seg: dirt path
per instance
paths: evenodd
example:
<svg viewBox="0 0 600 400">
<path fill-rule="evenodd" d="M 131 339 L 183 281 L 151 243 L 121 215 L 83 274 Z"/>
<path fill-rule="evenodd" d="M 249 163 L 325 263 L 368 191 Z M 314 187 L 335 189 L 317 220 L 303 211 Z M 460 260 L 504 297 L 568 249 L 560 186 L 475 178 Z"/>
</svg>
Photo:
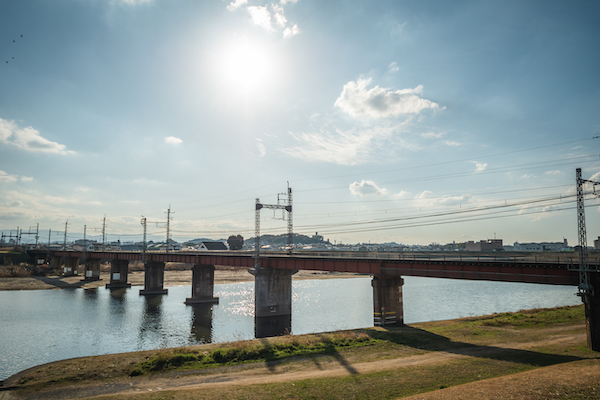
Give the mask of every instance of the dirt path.
<svg viewBox="0 0 600 400">
<path fill-rule="evenodd" d="M 94 288 L 103 287 L 110 282 L 110 276 L 108 272 L 100 274 L 101 280 L 99 281 L 88 282 L 82 281 L 84 276 L 59 277 L 34 277 L 12 278 L 0 278 L 0 290 L 41 290 L 50 289 L 81 288 L 89 289 Z M 236 270 L 217 270 L 215 272 L 215 284 L 235 283 L 253 281 L 254 277 L 244 269 Z M 165 271 L 164 282 L 164 287 L 191 285 L 192 279 L 192 270 L 184 270 L 182 271 Z M 292 276 L 294 280 L 317 279 L 329 279 L 355 277 L 359 277 L 363 275 L 347 273 L 331 273 L 319 271 L 300 271 L 296 274 Z M 128 282 L 135 286 L 144 286 L 144 271 L 133 271 L 128 273 Z"/>
<path fill-rule="evenodd" d="M 200 370 L 193 373 L 168 373 L 151 376 L 115 381 L 111 383 L 75 385 L 43 390 L 23 397 L 10 392 L 0 392 L 0 400 L 33 399 L 62 399 L 85 398 L 108 394 L 120 394 L 127 395 L 167 390 L 172 391 L 197 391 L 213 387 L 231 387 L 231 385 L 249 385 L 288 382 L 310 379 L 339 377 L 445 363 L 449 361 L 476 356 L 483 357 L 496 354 L 499 348 L 520 350 L 549 345 L 559 342 L 565 345 L 572 345 L 585 341 L 585 333 L 563 334 L 559 328 L 547 339 L 524 343 L 505 343 L 499 346 L 491 347 L 485 346 L 467 347 L 449 352 L 440 351 L 372 362 L 351 363 L 342 357 L 319 360 L 317 365 L 311 360 L 289 362 L 250 364 L 219 368 L 214 370 Z M 517 399 L 542 399 L 559 397 L 549 397 L 548 391 L 565 393 L 587 385 L 596 384 L 600 395 L 600 359 L 596 358 L 540 368 L 523 373 L 466 384 L 411 397 L 411 399 Z"/>
</svg>

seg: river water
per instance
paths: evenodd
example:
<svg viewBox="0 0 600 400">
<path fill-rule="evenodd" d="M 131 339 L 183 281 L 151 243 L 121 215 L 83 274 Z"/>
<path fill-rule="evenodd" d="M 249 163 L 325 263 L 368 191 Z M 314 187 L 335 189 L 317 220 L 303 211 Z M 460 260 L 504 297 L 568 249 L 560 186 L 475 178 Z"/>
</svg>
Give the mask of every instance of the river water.
<svg viewBox="0 0 600 400">
<path fill-rule="evenodd" d="M 210 342 L 215 343 L 254 338 L 254 282 L 215 285 L 215 295 L 220 298 L 219 304 L 212 306 L 187 306 L 182 303 L 191 295 L 191 286 L 169 287 L 169 295 L 150 298 L 138 295 L 140 287 L 113 291 L 103 288 L 0 292 L 0 381 L 28 367 L 67 358 L 183 346 Z M 405 323 L 410 323 L 458 318 L 527 309 L 581 304 L 575 287 L 514 283 L 473 281 L 432 278 L 406 277 L 403 289 L 404 315 Z M 293 308 L 291 334 L 313 333 L 373 326 L 373 311 L 371 277 L 341 279 L 293 281 Z"/>
</svg>

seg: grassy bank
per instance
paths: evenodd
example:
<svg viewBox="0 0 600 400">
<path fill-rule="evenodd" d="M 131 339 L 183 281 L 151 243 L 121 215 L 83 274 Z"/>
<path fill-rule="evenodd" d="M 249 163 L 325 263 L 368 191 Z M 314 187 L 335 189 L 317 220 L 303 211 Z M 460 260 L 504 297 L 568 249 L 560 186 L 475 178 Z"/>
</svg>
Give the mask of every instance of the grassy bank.
<svg viewBox="0 0 600 400">
<path fill-rule="evenodd" d="M 100 394 L 123 390 L 155 391 L 140 396 L 153 399 L 219 399 L 242 398 L 265 399 L 279 398 L 384 399 L 396 398 L 554 365 L 591 362 L 590 367 L 600 369 L 598 354 L 586 349 L 583 307 L 579 306 L 527 311 L 448 321 L 424 323 L 389 329 L 376 328 L 320 334 L 280 337 L 228 343 L 74 359 L 43 366 L 18 376 L 19 393 L 48 396 L 51 391 L 77 394 L 78 388 Z M 579 384 L 584 397 L 600 393 L 600 379 L 587 386 Z M 202 390 L 187 386 L 202 383 Z M 123 398 L 118 393 L 106 398 Z M 156 392 L 157 388 L 177 390 Z M 229 382 L 226 387 L 218 382 Z"/>
</svg>

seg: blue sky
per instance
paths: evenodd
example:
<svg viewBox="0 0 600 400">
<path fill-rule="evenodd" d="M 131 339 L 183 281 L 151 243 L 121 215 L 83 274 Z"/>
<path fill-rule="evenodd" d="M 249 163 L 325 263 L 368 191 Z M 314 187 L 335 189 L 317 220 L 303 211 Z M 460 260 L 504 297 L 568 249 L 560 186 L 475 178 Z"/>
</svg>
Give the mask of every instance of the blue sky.
<svg viewBox="0 0 600 400">
<path fill-rule="evenodd" d="M 584 179 L 600 179 L 600 93 L 600 3 L 593 1 L 298 1 L 92 0 L 33 0 L 0 2 L 0 229 L 4 232 L 39 225 L 42 231 L 62 232 L 67 221 L 70 239 L 84 232 L 97 237 L 105 215 L 109 239 L 141 240 L 140 217 L 147 216 L 149 233 L 164 237 L 165 212 L 171 204 L 173 238 L 254 236 L 254 199 L 273 205 L 289 183 L 293 191 L 295 232 L 312 235 L 317 231 L 333 242 L 447 243 L 498 237 L 510 242 L 577 240 L 577 221 L 574 206 L 575 168 L 582 167 Z M 598 201 L 589 194 L 586 211 L 589 241 L 600 235 Z M 263 233 L 283 233 L 287 227 L 280 214 L 262 210 Z"/>
</svg>

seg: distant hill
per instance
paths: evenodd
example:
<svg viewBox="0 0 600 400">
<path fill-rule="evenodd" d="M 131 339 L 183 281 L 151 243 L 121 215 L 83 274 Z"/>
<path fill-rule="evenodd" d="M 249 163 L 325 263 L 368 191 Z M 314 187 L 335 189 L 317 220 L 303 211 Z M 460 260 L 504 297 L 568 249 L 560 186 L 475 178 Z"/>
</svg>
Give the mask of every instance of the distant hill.
<svg viewBox="0 0 600 400">
<path fill-rule="evenodd" d="M 294 245 L 307 245 L 326 244 L 330 244 L 330 242 L 324 240 L 322 236 L 318 235 L 310 236 L 299 234 L 293 234 L 293 241 Z M 288 242 L 288 238 L 287 234 L 282 234 L 278 235 L 260 235 L 260 242 L 261 246 L 266 245 L 270 245 L 274 247 L 285 247 Z M 255 238 L 246 239 L 245 244 L 250 247 L 254 246 Z"/>
</svg>

